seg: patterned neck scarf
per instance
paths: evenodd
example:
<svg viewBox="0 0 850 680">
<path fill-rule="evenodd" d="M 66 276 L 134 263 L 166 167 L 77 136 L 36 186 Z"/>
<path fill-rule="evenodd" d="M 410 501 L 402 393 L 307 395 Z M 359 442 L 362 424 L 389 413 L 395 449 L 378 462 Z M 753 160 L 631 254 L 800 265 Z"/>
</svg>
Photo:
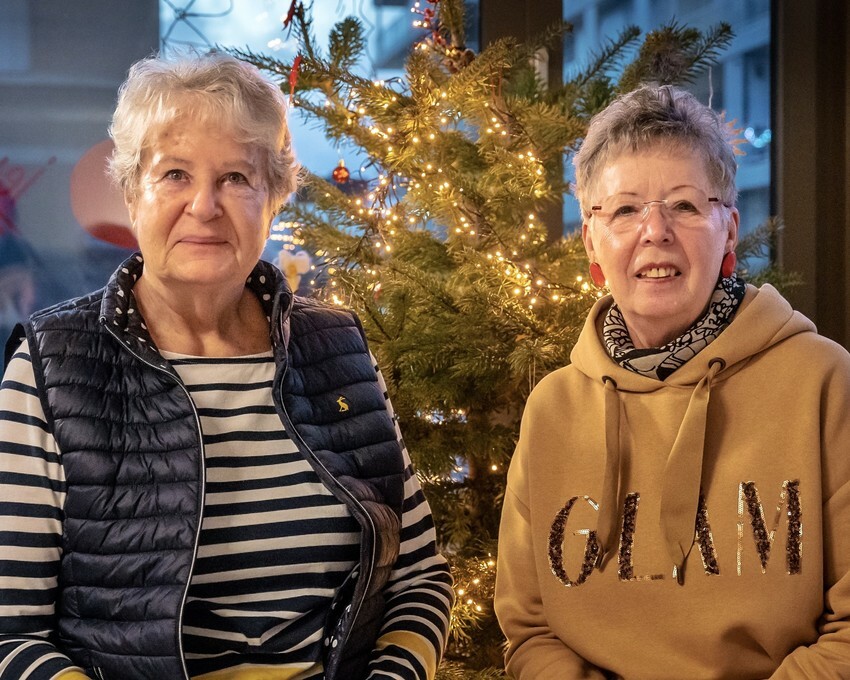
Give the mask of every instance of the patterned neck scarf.
<svg viewBox="0 0 850 680">
<path fill-rule="evenodd" d="M 745 295 L 746 283 L 734 274 L 730 278 L 720 278 L 708 306 L 708 311 L 680 336 L 661 347 L 640 349 L 635 348 L 621 311 L 615 302 L 610 308 L 603 323 L 603 339 L 607 350 L 612 359 L 624 368 L 648 377 L 664 380 L 714 340 L 728 326 Z"/>
</svg>

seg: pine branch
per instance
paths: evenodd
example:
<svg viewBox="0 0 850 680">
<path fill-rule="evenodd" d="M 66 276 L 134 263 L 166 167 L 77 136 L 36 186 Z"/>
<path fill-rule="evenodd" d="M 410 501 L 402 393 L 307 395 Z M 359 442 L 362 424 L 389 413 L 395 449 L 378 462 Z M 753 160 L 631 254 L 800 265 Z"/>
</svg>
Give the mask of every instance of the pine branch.
<svg viewBox="0 0 850 680">
<path fill-rule="evenodd" d="M 462 116 L 467 113 L 478 118 L 487 113 L 482 105 L 490 100 L 491 95 L 498 90 L 502 75 L 511 67 L 514 62 L 517 43 L 513 38 L 503 38 L 493 42 L 466 67 L 452 76 L 445 86 L 447 98 L 458 104 L 458 111 Z"/>
<path fill-rule="evenodd" d="M 738 261 L 744 264 L 753 259 L 768 258 L 776 247 L 784 227 L 782 220 L 778 218 L 772 218 L 759 225 L 750 232 L 740 237 L 736 250 Z"/>
<path fill-rule="evenodd" d="M 566 35 L 572 34 L 574 27 L 572 23 L 564 20 L 560 20 L 553 23 L 539 33 L 531 37 L 527 42 L 520 46 L 519 53 L 525 59 L 533 57 L 539 48 L 551 48 L 560 44 Z"/>
<path fill-rule="evenodd" d="M 622 30 L 616 39 L 606 41 L 599 50 L 594 52 L 591 63 L 560 88 L 552 93 L 552 98 L 560 102 L 565 108 L 573 110 L 575 115 L 581 118 L 585 127 L 592 116 L 607 106 L 616 94 L 612 81 L 612 77 L 628 54 L 635 46 L 640 35 L 640 29 L 635 26 L 629 26 Z"/>
<path fill-rule="evenodd" d="M 727 22 L 722 22 L 710 30 L 708 34 L 700 36 L 691 53 L 691 63 L 689 69 L 689 83 L 693 76 L 697 75 L 718 62 L 721 52 L 729 46 L 734 38 L 734 32 Z"/>
<path fill-rule="evenodd" d="M 608 72 L 614 71 L 625 58 L 629 49 L 634 47 L 641 33 L 640 29 L 636 26 L 628 26 L 622 30 L 616 39 L 609 39 L 597 50 L 591 52 L 592 62 L 568 82 L 571 87 L 579 89 L 594 81 L 601 79 L 608 79 Z"/>
<path fill-rule="evenodd" d="M 353 17 L 346 17 L 345 19 L 335 24 L 329 35 L 329 62 L 342 71 L 350 71 L 362 56 L 365 49 L 365 41 L 361 22 Z"/>
<path fill-rule="evenodd" d="M 306 7 L 302 1 L 298 0 L 295 9 L 293 17 L 293 26 L 295 31 L 298 43 L 305 58 L 315 61 L 320 60 L 320 54 L 315 46 L 315 39 L 312 32 L 312 25 L 313 3 L 309 2 Z"/>
<path fill-rule="evenodd" d="M 765 221 L 747 234 L 740 238 L 736 251 L 738 257 L 740 274 L 751 284 L 758 286 L 764 283 L 771 283 L 783 294 L 803 284 L 803 280 L 798 273 L 785 271 L 780 265 L 772 264 L 756 269 L 759 260 L 770 263 L 777 249 L 785 225 L 780 218 L 774 217 Z"/>
<path fill-rule="evenodd" d="M 255 53 L 249 47 L 241 48 L 227 47 L 223 49 L 230 55 L 254 65 L 258 68 L 265 71 L 274 77 L 280 77 L 284 78 L 288 77 L 292 65 L 284 63 L 269 55 Z"/>
<path fill-rule="evenodd" d="M 720 24 L 705 35 L 696 29 L 686 27 L 672 21 L 648 34 L 635 61 L 624 70 L 617 88 L 619 92 L 628 92 L 643 83 L 650 82 L 661 84 L 679 84 L 692 81 L 695 75 L 717 61 L 720 50 L 727 46 L 733 37 L 729 24 Z"/>
<path fill-rule="evenodd" d="M 429 273 L 398 259 L 395 259 L 388 263 L 388 270 L 405 279 L 418 293 L 422 301 L 440 307 L 446 312 L 455 315 L 460 311 L 448 288 L 439 276 Z"/>
<path fill-rule="evenodd" d="M 457 662 L 447 661 L 442 664 L 438 670 L 435 680 L 502 680 L 507 677 L 504 672 L 496 668 L 492 668 L 476 671 L 472 671 L 466 666 Z"/>
<path fill-rule="evenodd" d="M 466 49 L 465 38 L 465 9 L 463 0 L 442 0 L 439 5 L 439 10 L 438 19 L 440 30 L 448 40 L 447 41 L 451 48 L 462 51 Z"/>
</svg>

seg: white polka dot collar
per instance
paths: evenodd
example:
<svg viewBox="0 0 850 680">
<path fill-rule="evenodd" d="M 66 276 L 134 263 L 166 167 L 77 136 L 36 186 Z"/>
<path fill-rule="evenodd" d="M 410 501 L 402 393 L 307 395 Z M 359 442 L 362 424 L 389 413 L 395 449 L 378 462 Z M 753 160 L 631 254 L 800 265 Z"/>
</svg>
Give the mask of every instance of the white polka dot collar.
<svg viewBox="0 0 850 680">
<path fill-rule="evenodd" d="M 149 332 L 144 320 L 138 310 L 133 292 L 133 288 L 143 272 L 144 260 L 140 253 L 135 253 L 121 264 L 113 275 L 105 288 L 101 306 L 101 322 L 111 327 L 114 334 L 135 350 L 141 352 L 154 352 L 159 363 L 162 359 Z M 280 309 L 287 309 L 292 295 L 285 278 L 279 270 L 268 262 L 260 260 L 246 280 L 246 285 L 257 297 L 263 308 L 266 317 L 270 322 L 275 312 L 275 302 L 281 299 Z"/>
</svg>

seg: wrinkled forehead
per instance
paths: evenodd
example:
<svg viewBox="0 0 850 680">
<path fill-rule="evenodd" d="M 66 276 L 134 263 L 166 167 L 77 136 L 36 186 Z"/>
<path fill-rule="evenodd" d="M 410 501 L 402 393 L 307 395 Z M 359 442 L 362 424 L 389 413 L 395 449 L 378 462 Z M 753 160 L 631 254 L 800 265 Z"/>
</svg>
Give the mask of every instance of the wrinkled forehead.
<svg viewBox="0 0 850 680">
<path fill-rule="evenodd" d="M 690 187 L 709 193 L 713 190 L 707 162 L 702 153 L 684 145 L 657 143 L 645 147 L 609 155 L 597 169 L 586 194 L 590 200 L 597 200 L 603 197 L 624 194 L 646 197 L 661 197 L 675 190 Z"/>
<path fill-rule="evenodd" d="M 176 148 L 181 149 L 180 153 L 186 153 L 182 149 L 199 149 L 212 145 L 223 160 L 226 156 L 231 160 L 240 159 L 260 169 L 265 161 L 260 145 L 250 139 L 239 126 L 203 113 L 196 115 L 191 112 L 178 111 L 171 117 L 164 117 L 152 123 L 147 129 L 142 143 L 140 157 L 141 166 L 145 167 L 160 153 L 170 153 Z"/>
</svg>

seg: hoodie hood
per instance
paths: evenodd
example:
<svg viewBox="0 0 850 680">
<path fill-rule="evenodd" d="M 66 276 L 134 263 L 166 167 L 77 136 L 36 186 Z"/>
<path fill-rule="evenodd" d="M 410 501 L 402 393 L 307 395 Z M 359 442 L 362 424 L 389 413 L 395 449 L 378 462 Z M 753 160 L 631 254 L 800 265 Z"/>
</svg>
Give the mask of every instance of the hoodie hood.
<svg viewBox="0 0 850 680">
<path fill-rule="evenodd" d="M 690 392 L 688 405 L 667 460 L 661 487 L 660 523 L 676 578 L 681 585 L 684 580 L 683 566 L 695 540 L 695 520 L 699 504 L 706 430 L 711 389 L 721 389 L 723 382 L 744 367 L 749 359 L 796 334 L 816 331 L 814 324 L 791 307 L 771 285 L 765 285 L 760 288 L 748 285 L 746 295 L 730 325 L 709 345 L 662 382 L 622 368 L 610 358 L 601 339 L 603 319 L 613 301 L 610 295 L 600 299 L 591 310 L 571 357 L 573 367 L 605 389 L 605 445 L 606 453 L 602 494 L 600 498 L 597 533 L 598 548 L 597 566 L 603 569 L 615 552 L 622 496 L 621 481 L 623 467 L 620 438 L 621 397 L 628 393 L 645 393 L 668 389 L 686 390 Z"/>
</svg>

